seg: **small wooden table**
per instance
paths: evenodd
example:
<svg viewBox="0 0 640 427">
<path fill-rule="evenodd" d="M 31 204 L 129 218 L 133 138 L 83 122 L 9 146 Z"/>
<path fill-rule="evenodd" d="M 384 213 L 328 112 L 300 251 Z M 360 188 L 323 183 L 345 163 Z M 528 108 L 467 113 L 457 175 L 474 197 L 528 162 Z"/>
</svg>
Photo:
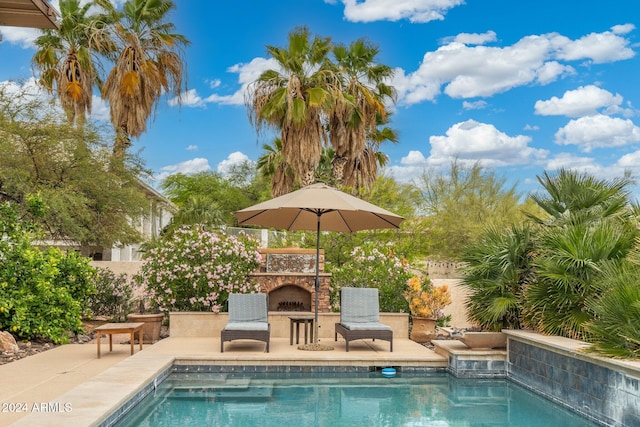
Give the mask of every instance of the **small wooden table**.
<svg viewBox="0 0 640 427">
<path fill-rule="evenodd" d="M 94 329 L 97 334 L 97 355 L 99 359 L 101 355 L 100 345 L 101 347 L 101 337 L 104 333 L 109 336 L 109 351 L 112 352 L 112 334 L 121 334 L 128 333 L 130 334 L 131 354 L 132 356 L 134 353 L 134 336 L 135 332 L 138 332 L 138 337 L 140 349 L 142 351 L 143 341 L 143 329 L 144 323 L 140 322 L 141 323 L 108 323 L 100 326 Z"/>
<path fill-rule="evenodd" d="M 307 340 L 308 334 L 307 330 L 310 329 L 310 342 L 313 342 L 313 327 L 314 317 L 302 316 L 289 316 L 290 322 L 290 345 L 293 345 L 293 337 L 294 323 L 296 327 L 296 344 L 298 344 L 299 340 L 300 324 L 303 324 L 304 328 L 304 341 L 307 345 Z"/>
</svg>

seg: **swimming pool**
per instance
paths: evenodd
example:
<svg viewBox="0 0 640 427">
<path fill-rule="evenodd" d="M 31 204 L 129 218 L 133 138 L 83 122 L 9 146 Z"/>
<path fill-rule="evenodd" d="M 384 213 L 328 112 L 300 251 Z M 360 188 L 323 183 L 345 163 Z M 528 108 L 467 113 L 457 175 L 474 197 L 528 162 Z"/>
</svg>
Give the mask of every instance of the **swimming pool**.
<svg viewBox="0 0 640 427">
<path fill-rule="evenodd" d="M 597 425 L 507 380 L 460 379 L 444 373 L 428 374 L 407 374 L 400 372 L 395 378 L 384 378 L 378 370 L 367 373 L 313 374 L 305 373 L 172 373 L 122 419 L 115 426 L 170 426 L 191 425 L 226 426 L 423 426 L 512 426 L 518 427 L 549 426 L 577 427 Z"/>
</svg>

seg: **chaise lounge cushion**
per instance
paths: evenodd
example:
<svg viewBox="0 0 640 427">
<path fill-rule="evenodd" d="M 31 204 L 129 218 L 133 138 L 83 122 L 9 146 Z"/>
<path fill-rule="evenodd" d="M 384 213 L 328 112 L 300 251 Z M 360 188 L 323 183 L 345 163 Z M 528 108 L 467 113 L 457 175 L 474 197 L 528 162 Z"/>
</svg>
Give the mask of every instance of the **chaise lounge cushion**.
<svg viewBox="0 0 640 427">
<path fill-rule="evenodd" d="M 339 333 L 346 340 L 346 351 L 349 352 L 349 342 L 353 340 L 364 339 L 379 339 L 389 341 L 390 345 L 390 351 L 393 351 L 393 331 L 391 327 L 380 322 L 379 319 L 379 311 L 378 290 L 375 288 L 359 288 L 343 287 L 341 290 L 341 314 L 340 323 L 336 323 L 335 328 L 335 341 Z"/>
<path fill-rule="evenodd" d="M 256 293 L 254 294 L 230 294 L 228 302 L 229 304 L 229 317 L 228 324 L 243 323 L 251 322 L 252 323 L 268 323 L 268 316 L 266 308 L 266 294 Z"/>
<path fill-rule="evenodd" d="M 224 352 L 224 342 L 242 339 L 249 339 L 262 341 L 266 343 L 266 352 L 269 352 L 270 330 L 270 326 L 268 322 L 267 294 L 255 293 L 257 294 L 230 294 L 228 302 L 229 304 L 229 321 L 221 331 L 221 352 Z"/>
<path fill-rule="evenodd" d="M 341 324 L 347 329 L 352 330 L 386 330 L 390 331 L 393 329 L 389 326 L 378 322 L 376 323 L 365 322 L 357 323 L 346 323 L 342 322 Z"/>
<path fill-rule="evenodd" d="M 227 330 L 242 330 L 246 331 L 250 330 L 257 331 L 268 331 L 269 327 L 268 323 L 260 322 L 228 322 L 224 329 Z"/>
</svg>

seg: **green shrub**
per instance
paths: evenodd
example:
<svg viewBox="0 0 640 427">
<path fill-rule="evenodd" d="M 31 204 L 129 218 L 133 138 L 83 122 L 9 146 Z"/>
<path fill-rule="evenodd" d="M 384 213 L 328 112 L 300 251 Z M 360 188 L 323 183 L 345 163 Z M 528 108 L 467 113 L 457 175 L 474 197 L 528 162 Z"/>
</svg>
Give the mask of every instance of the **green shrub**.
<svg viewBox="0 0 640 427">
<path fill-rule="evenodd" d="M 334 310 L 338 310 L 340 305 L 339 296 L 339 290 L 343 287 L 362 287 L 375 288 L 379 289 L 380 311 L 385 312 L 408 312 L 408 304 L 403 295 L 409 279 L 412 275 L 406 262 L 398 257 L 390 246 L 379 250 L 373 243 L 354 248 L 350 255 L 349 260 L 339 267 L 330 267 L 329 270 L 332 274 L 331 283 L 331 304 Z"/>
<path fill-rule="evenodd" d="M 111 270 L 104 268 L 98 268 L 95 278 L 95 286 L 96 292 L 89 300 L 89 308 L 94 316 L 105 316 L 116 322 L 122 321 L 126 320 L 128 314 L 134 310 L 134 285 L 126 273 L 116 274 Z"/>
<path fill-rule="evenodd" d="M 226 311 L 228 294 L 234 292 L 247 293 L 259 291 L 257 283 L 248 276 L 259 267 L 260 254 L 257 250 L 258 242 L 242 233 L 238 236 L 226 236 L 206 231 L 198 226 L 180 228 L 144 255 L 145 263 L 134 279 L 140 284 L 150 302 L 152 307 L 164 312 L 175 311 L 210 311 L 215 312 Z"/>
<path fill-rule="evenodd" d="M 91 280 L 94 272 L 87 259 L 72 253 L 66 254 L 55 248 L 40 250 L 30 244 L 35 235 L 33 224 L 19 220 L 14 207 L 6 203 L 0 206 L 0 233 L 3 237 L 0 242 L 0 330 L 7 330 L 21 339 L 48 338 L 57 343 L 68 342 L 69 334 L 82 332 L 82 316 L 85 308 L 83 304 L 93 292 Z"/>
<path fill-rule="evenodd" d="M 604 356 L 627 358 L 640 358 L 640 285 L 640 267 L 625 261 L 619 263 L 611 263 L 604 267 L 602 279 L 599 285 L 603 293 L 601 297 L 588 300 L 588 306 L 594 314 L 594 319 L 586 325 L 591 343 L 590 351 L 597 353 Z"/>
</svg>

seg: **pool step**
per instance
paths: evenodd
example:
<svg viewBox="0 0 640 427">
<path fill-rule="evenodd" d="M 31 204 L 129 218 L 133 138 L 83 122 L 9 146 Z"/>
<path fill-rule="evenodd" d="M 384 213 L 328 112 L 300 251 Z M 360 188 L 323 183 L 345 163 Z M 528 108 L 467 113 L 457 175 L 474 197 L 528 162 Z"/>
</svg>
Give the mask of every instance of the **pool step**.
<svg viewBox="0 0 640 427">
<path fill-rule="evenodd" d="M 251 385 L 251 379 L 230 379 L 226 381 L 218 383 L 213 383 L 210 381 L 195 381 L 191 380 L 180 383 L 173 382 L 173 391 L 168 398 L 173 399 L 213 399 L 218 401 L 229 400 L 237 401 L 242 400 L 260 401 L 261 400 L 270 400 L 273 395 L 273 382 L 267 383 L 261 381 L 259 385 Z"/>
</svg>

